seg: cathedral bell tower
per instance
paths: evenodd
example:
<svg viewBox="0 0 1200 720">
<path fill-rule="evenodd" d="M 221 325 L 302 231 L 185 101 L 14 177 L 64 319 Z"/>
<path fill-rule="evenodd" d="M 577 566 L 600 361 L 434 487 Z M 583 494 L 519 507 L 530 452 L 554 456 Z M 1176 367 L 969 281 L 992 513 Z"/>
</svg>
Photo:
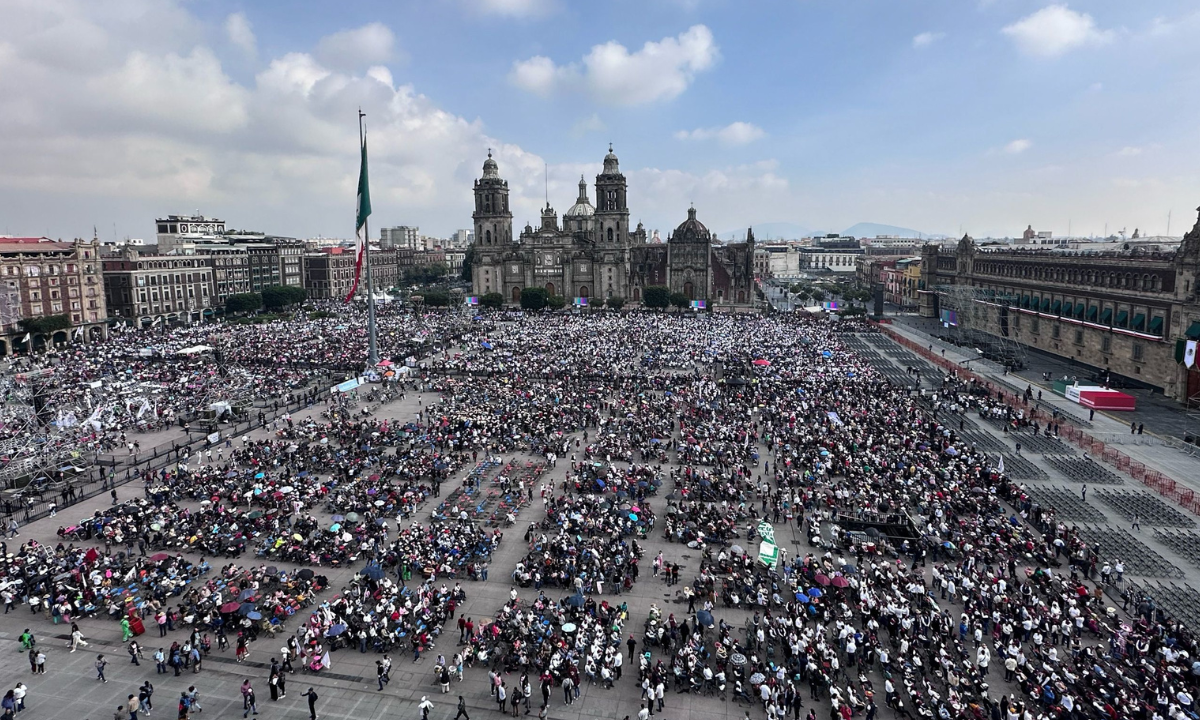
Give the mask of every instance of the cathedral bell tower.
<svg viewBox="0 0 1200 720">
<path fill-rule="evenodd" d="M 476 242 L 480 249 L 485 250 L 495 247 L 509 245 L 512 241 L 512 216 L 509 206 L 509 190 L 507 182 L 500 178 L 497 164 L 489 150 L 487 159 L 483 165 L 483 176 L 475 181 L 474 187 L 475 207 L 473 215 Z"/>
<path fill-rule="evenodd" d="M 604 158 L 603 173 L 596 177 L 596 207 L 595 218 L 596 240 L 598 245 L 613 246 L 626 246 L 629 230 L 629 213 L 627 203 L 627 186 L 625 177 L 619 170 L 618 157 L 613 153 L 611 143 L 608 153 Z"/>
</svg>

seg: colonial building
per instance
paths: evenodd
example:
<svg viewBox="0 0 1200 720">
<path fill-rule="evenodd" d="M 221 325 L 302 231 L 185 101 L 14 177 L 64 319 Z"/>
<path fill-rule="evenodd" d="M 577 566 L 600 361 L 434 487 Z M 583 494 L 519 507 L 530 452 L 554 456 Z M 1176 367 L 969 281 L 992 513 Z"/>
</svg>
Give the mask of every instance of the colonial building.
<svg viewBox="0 0 1200 720">
<path fill-rule="evenodd" d="M 343 300 L 348 294 L 353 284 L 356 262 L 356 258 L 353 252 L 340 247 L 332 247 L 313 253 L 307 253 L 303 256 L 304 284 L 308 297 L 314 299 L 330 299 Z"/>
<path fill-rule="evenodd" d="M 615 296 L 638 303 L 646 286 L 664 285 L 694 300 L 706 300 L 717 305 L 750 305 L 754 298 L 754 241 L 752 231 L 744 243 L 722 245 L 715 242 L 712 233 L 698 220 L 695 208 L 689 208 L 688 217 L 669 237 L 667 243 L 649 243 L 641 222 L 631 229 L 626 179 L 611 148 L 595 181 L 595 205 L 589 200 L 587 181 L 581 176 L 577 201 L 563 214 L 561 226 L 556 211 L 547 202 L 537 229 L 530 224 L 514 239 L 508 185 L 500 176 L 498 166 L 490 153 L 483 166 L 483 176 L 475 182 L 473 291 L 477 294 L 502 293 L 508 303 L 517 303 L 524 287 L 544 287 L 551 295 L 608 299 Z"/>
<path fill-rule="evenodd" d="M 164 324 L 190 324 L 201 321 L 214 315 L 215 299 L 213 279 L 212 257 L 205 255 L 141 255 L 135 247 L 125 247 L 119 256 L 107 258 L 103 261 L 104 277 L 104 294 L 113 317 L 120 318 L 133 327 L 147 327 Z"/>
<path fill-rule="evenodd" d="M 1200 266 L 1200 220 L 1174 253 L 1155 253 L 1136 250 L 1103 254 L 1044 249 L 988 251 L 966 235 L 954 249 L 944 251 L 933 245 L 923 248 L 921 270 L 920 314 L 926 317 L 940 317 L 942 309 L 955 310 L 957 321 L 996 336 L 1010 338 L 1029 347 L 1124 379 L 1133 385 L 1154 388 L 1179 401 L 1200 402 L 1200 368 L 1187 369 L 1182 363 L 1185 341 L 1200 339 L 1200 300 L 1197 283 Z"/>
<path fill-rule="evenodd" d="M 91 340 L 106 337 L 108 313 L 106 306 L 99 258 L 100 246 L 99 240 L 62 242 L 32 237 L 0 237 L 0 356 L 19 351 L 39 350 L 48 346 L 65 344 L 73 339 Z M 64 316 L 68 327 L 43 334 L 22 329 L 20 322 L 52 316 Z"/>
</svg>

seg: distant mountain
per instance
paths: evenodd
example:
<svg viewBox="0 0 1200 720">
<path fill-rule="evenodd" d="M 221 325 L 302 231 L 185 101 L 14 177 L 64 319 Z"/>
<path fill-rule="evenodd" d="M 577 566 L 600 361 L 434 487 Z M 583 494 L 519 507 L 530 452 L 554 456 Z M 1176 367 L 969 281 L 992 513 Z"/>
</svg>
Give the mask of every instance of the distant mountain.
<svg viewBox="0 0 1200 720">
<path fill-rule="evenodd" d="M 756 240 L 781 239 L 793 240 L 813 235 L 811 230 L 795 223 L 785 222 L 755 224 L 751 226 L 753 230 Z M 740 241 L 745 239 L 746 227 L 733 231 L 725 231 L 717 233 L 720 239 L 726 241 Z"/>
<path fill-rule="evenodd" d="M 881 235 L 892 235 L 907 238 L 941 239 L 946 236 L 938 234 L 931 234 L 909 228 L 869 222 L 856 224 L 845 230 L 840 234 L 860 238 L 871 238 Z"/>
</svg>

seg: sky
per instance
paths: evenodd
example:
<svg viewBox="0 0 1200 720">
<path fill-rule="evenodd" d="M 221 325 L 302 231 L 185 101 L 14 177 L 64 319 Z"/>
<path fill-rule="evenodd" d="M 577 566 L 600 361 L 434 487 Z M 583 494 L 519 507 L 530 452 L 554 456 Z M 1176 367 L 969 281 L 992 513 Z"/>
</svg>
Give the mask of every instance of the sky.
<svg viewBox="0 0 1200 720">
<path fill-rule="evenodd" d="M 1126 231 L 1178 235 L 1193 225 L 1200 200 L 1200 9 L 1193 0 L 1103 0 L 1056 3 L 1043 0 L 607 0 L 342 0 L 5 0 L 0 3 L 0 234 L 153 238 L 155 216 L 201 212 L 234 227 L 304 237 L 352 237 L 358 164 L 357 109 L 366 112 L 374 228 L 413 224 L 438 237 L 471 226 L 472 186 L 490 147 L 511 190 L 515 226 L 536 222 L 547 195 L 560 214 L 573 203 L 581 173 L 592 183 L 611 141 L 628 181 L 631 218 L 665 234 L 684 219 L 690 202 L 708 227 L 723 232 L 771 222 L 836 232 L 859 222 L 884 223 L 950 235 L 1013 236 L 1029 225 L 1061 235 Z"/>
</svg>

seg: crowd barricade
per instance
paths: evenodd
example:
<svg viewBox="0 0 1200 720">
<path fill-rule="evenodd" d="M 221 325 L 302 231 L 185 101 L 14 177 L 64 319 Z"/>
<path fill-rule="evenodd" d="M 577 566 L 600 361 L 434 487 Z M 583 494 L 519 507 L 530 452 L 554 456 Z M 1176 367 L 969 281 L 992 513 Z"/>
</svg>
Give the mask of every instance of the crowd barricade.
<svg viewBox="0 0 1200 720">
<path fill-rule="evenodd" d="M 1099 458 L 1164 496 L 1171 498 L 1193 514 L 1200 515 L 1200 500 L 1192 490 L 1181 487 L 1175 480 L 1159 471 L 1146 468 L 1144 464 L 1134 460 L 1118 449 L 1108 447 L 1061 417 L 1055 418 L 1045 411 L 1029 405 L 1019 393 L 1008 393 L 998 390 L 1002 398 L 1014 406 L 1024 409 L 1031 419 L 1059 423 L 1059 436 L 1065 438 L 1082 449 Z M 963 367 L 932 352 L 927 347 L 902 335 L 887 325 L 872 321 L 872 325 L 898 343 L 961 378 L 972 379 L 990 389 L 994 389 L 992 382 Z"/>
</svg>

